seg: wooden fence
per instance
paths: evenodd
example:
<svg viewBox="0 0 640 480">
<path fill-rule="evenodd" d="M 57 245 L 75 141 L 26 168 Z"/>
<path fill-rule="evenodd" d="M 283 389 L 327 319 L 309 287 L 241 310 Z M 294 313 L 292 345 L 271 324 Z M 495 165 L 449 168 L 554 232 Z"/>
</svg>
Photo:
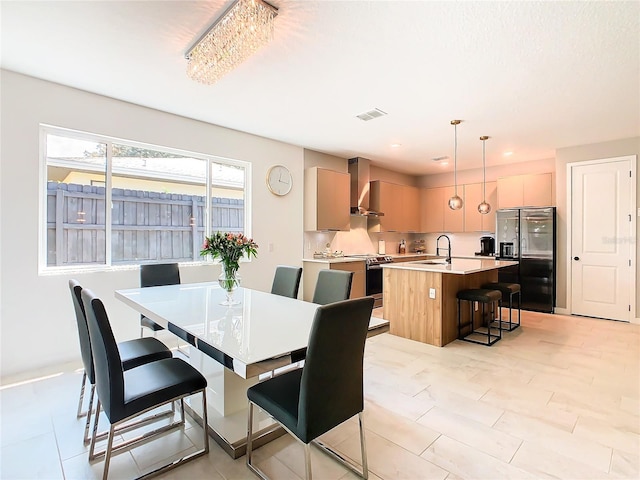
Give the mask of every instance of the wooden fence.
<svg viewBox="0 0 640 480">
<path fill-rule="evenodd" d="M 137 263 L 152 263 L 160 261 L 189 261 L 198 259 L 205 232 L 205 196 L 198 196 L 113 188 L 112 195 L 111 247 L 112 264 Z M 105 206 L 105 187 L 47 182 L 47 265 L 52 266 L 83 264 L 104 264 L 106 251 Z M 244 227 L 244 200 L 213 197 L 212 202 L 212 229 L 221 231 L 242 232 Z"/>
</svg>

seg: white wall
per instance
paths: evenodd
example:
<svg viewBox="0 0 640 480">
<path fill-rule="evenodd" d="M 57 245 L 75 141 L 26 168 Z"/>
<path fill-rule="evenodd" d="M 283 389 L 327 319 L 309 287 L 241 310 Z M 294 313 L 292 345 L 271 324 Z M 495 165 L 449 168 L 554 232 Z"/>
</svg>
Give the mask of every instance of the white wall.
<svg viewBox="0 0 640 480">
<path fill-rule="evenodd" d="M 260 246 L 257 260 L 242 265 L 240 271 L 244 285 L 263 290 L 270 289 L 274 269 L 277 264 L 301 265 L 303 237 L 303 183 L 304 153 L 302 148 L 158 111 L 2 70 L 1 74 L 0 163 L 0 277 L 3 281 L 0 291 L 0 375 L 5 376 L 60 363 L 80 360 L 74 315 L 67 283 L 72 276 L 104 299 L 118 341 L 133 338 L 139 334 L 138 317 L 134 311 L 114 298 L 114 290 L 139 286 L 138 270 L 42 276 L 38 276 L 39 160 L 39 124 L 44 123 L 116 137 L 252 162 L 252 235 Z M 284 197 L 276 197 L 267 190 L 265 180 L 267 168 L 276 163 L 286 165 L 292 172 L 294 180 L 292 192 Z M 181 267 L 182 282 L 209 281 L 218 277 L 219 266 Z"/>
</svg>

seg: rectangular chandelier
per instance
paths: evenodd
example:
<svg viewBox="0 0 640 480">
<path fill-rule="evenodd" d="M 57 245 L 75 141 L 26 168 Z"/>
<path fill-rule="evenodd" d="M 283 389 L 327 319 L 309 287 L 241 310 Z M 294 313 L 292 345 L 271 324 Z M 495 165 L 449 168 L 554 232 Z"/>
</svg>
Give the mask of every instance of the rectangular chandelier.
<svg viewBox="0 0 640 480">
<path fill-rule="evenodd" d="M 188 61 L 187 74 L 191 79 L 204 84 L 213 84 L 223 76 L 244 61 L 256 51 L 271 40 L 273 36 L 273 23 L 277 13 L 277 9 L 262 0 L 236 0 L 195 43 L 187 52 L 185 56 Z"/>
</svg>

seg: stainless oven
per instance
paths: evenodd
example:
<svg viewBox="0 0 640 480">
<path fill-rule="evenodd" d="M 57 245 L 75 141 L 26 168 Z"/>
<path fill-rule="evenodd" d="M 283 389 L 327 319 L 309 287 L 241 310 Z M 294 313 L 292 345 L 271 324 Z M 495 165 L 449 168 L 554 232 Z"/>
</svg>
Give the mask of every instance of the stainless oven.
<svg viewBox="0 0 640 480">
<path fill-rule="evenodd" d="M 365 274 L 365 292 L 367 296 L 372 296 L 374 299 L 374 308 L 382 307 L 383 303 L 383 270 L 381 265 L 387 263 L 392 263 L 393 261 L 392 257 L 381 255 L 349 255 L 355 257 L 363 257 L 365 260 L 366 269 Z"/>
</svg>

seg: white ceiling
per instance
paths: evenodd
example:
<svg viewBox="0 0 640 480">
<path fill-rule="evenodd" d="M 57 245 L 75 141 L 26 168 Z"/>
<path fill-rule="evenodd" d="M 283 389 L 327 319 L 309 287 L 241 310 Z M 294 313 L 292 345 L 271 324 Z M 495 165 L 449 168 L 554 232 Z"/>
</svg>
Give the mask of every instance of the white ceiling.
<svg viewBox="0 0 640 480">
<path fill-rule="evenodd" d="M 460 169 L 480 168 L 482 147 L 479 135 L 487 135 L 487 165 L 554 158 L 555 149 L 637 136 L 640 132 L 640 1 L 537 2 L 336 1 L 272 0 L 279 10 L 272 42 L 213 86 L 198 85 L 186 76 L 185 51 L 231 2 L 223 0 L 199 1 L 1 1 L 1 67 L 145 106 L 344 157 L 363 156 L 382 166 L 413 174 L 439 173 L 444 169 L 430 159 L 453 154 L 453 119 L 464 120 L 458 128 L 458 165 Z M 366 123 L 355 115 L 375 108 L 389 114 Z M 505 151 L 514 151 L 511 157 L 502 156 Z"/>
</svg>

